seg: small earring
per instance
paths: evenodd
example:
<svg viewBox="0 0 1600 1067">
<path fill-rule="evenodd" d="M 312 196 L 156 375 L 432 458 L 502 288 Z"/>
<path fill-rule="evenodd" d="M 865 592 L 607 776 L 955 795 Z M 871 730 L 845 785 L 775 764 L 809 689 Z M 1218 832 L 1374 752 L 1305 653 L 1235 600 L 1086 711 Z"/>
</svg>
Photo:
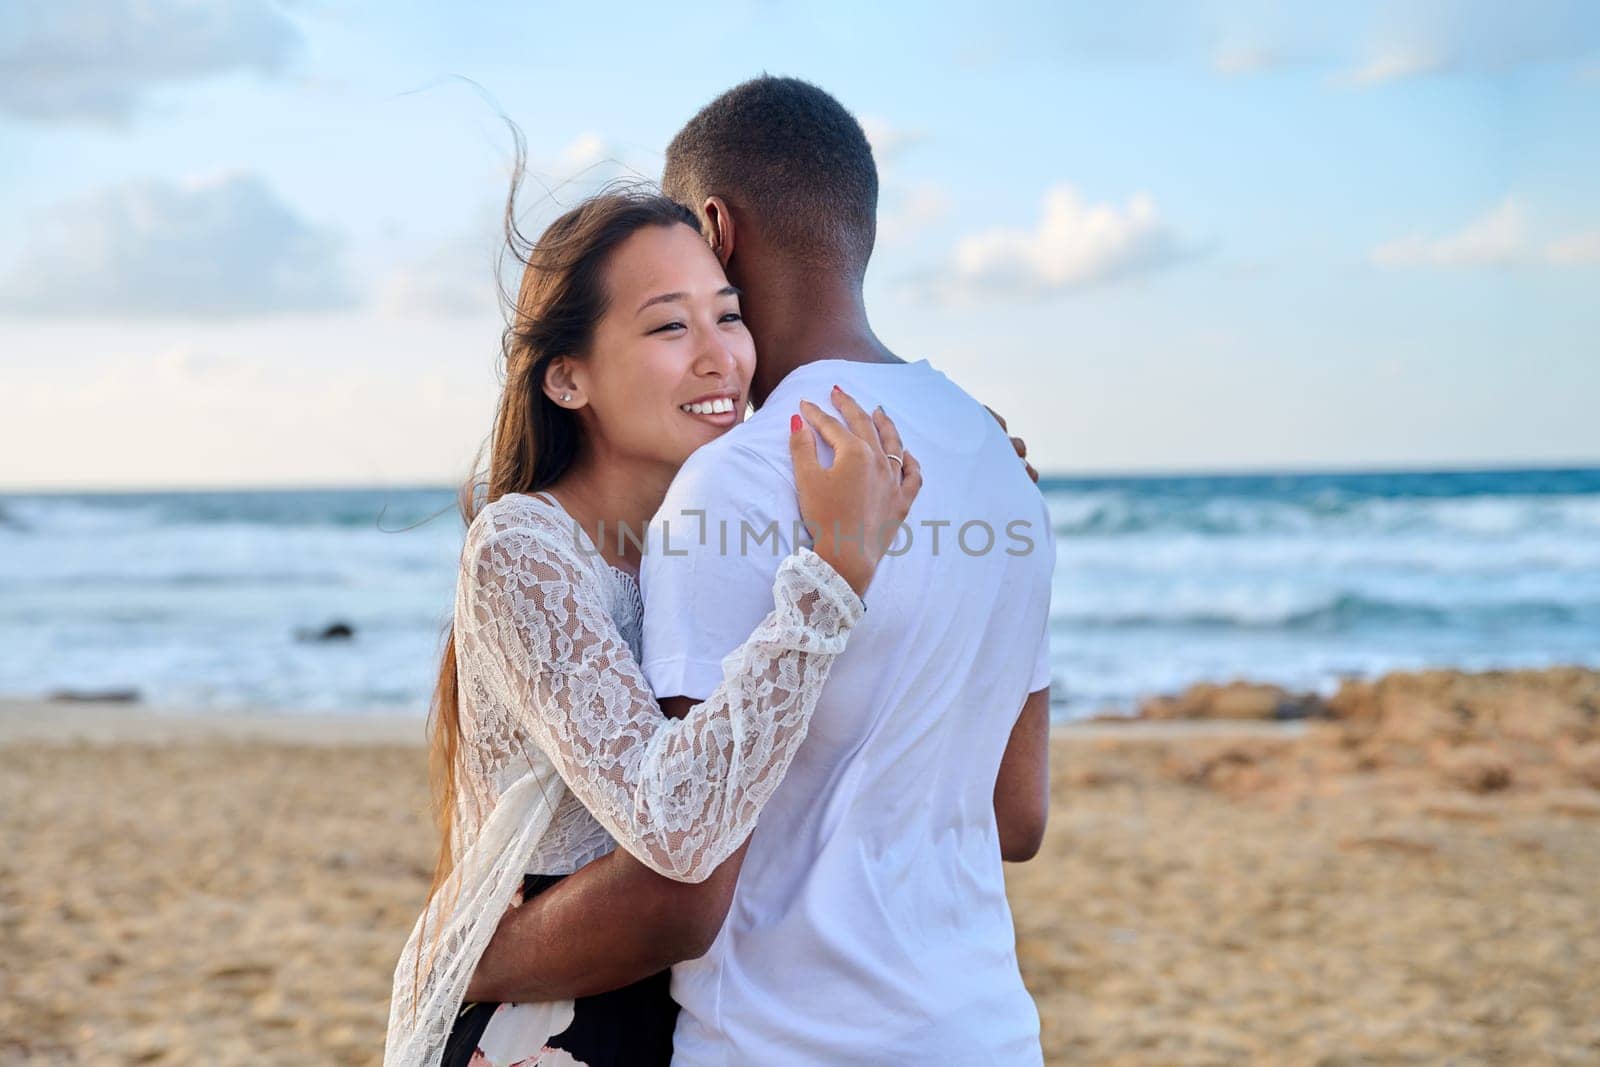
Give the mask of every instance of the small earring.
<svg viewBox="0 0 1600 1067">
<path fill-rule="evenodd" d="M 571 397 L 570 393 L 563 393 L 561 397 L 562 401 L 570 401 Z"/>
</svg>

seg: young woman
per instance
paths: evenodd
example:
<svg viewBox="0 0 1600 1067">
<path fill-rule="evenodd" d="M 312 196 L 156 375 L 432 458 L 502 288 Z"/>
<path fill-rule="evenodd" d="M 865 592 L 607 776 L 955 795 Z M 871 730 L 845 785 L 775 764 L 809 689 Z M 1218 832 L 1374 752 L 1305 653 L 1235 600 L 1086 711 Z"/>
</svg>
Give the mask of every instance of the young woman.
<svg viewBox="0 0 1600 1067">
<path fill-rule="evenodd" d="M 430 897 L 396 968 L 385 1064 L 666 1064 L 675 1012 L 663 975 L 613 993 L 554 1004 L 462 1004 L 469 978 L 505 910 L 619 845 L 663 875 L 690 882 L 704 879 L 745 840 L 800 744 L 832 662 L 844 647 L 885 546 L 872 538 L 832 539 L 825 531 L 884 530 L 904 519 L 921 484 L 920 468 L 881 409 L 869 415 L 847 396 L 835 397 L 843 422 L 808 403 L 792 422 L 791 442 L 801 513 L 817 535 L 814 548 L 799 547 L 776 572 L 773 610 L 725 662 L 723 685 L 681 720 L 664 718 L 637 665 L 642 607 L 636 582 L 639 544 L 615 531 L 643 532 L 685 457 L 738 423 L 756 359 L 738 300 L 690 211 L 661 197 L 628 193 L 597 196 L 556 220 L 531 249 L 504 349 L 506 378 L 490 445 L 486 500 L 474 515 L 475 493 L 462 502 L 469 519 L 452 626 L 434 702 L 432 755 L 442 846 Z M 816 433 L 835 449 L 831 468 L 818 463 Z"/>
</svg>

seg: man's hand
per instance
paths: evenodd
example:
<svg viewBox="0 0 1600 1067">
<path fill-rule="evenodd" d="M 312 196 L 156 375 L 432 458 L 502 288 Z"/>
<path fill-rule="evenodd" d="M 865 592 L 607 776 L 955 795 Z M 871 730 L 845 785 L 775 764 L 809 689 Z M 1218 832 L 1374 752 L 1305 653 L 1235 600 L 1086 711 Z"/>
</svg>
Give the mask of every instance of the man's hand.
<svg viewBox="0 0 1600 1067">
<path fill-rule="evenodd" d="M 1024 462 L 1025 469 L 1032 481 L 1037 484 L 1039 480 L 1039 472 L 1026 460 L 1027 448 L 1024 439 L 1011 434 L 1010 439 L 1016 453 Z M 1003 429 L 1007 428 L 1006 420 L 991 408 L 985 405 L 985 409 L 991 414 Z"/>
</svg>

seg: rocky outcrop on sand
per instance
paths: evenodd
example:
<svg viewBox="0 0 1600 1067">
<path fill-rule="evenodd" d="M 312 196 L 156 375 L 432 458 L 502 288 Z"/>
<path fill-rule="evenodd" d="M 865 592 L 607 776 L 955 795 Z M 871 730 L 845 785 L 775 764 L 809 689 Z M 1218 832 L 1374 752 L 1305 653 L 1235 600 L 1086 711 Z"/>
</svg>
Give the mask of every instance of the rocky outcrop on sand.
<svg viewBox="0 0 1600 1067">
<path fill-rule="evenodd" d="M 1334 725 L 1323 737 L 1348 754 L 1357 769 L 1370 770 L 1385 766 L 1403 769 L 1429 768 L 1450 783 L 1475 792 L 1491 792 L 1522 784 L 1532 786 L 1564 784 L 1600 787 L 1600 672 L 1578 668 L 1554 668 L 1543 670 L 1495 671 L 1474 674 L 1445 670 L 1388 675 L 1372 681 L 1346 681 L 1329 703 Z"/>
<path fill-rule="evenodd" d="M 302 628 L 296 631 L 296 639 L 301 641 L 314 642 L 345 641 L 353 639 L 355 635 L 355 629 L 353 625 L 341 620 L 316 628 Z"/>
<path fill-rule="evenodd" d="M 62 689 L 51 692 L 46 699 L 54 702 L 85 703 L 137 703 L 140 698 L 139 690 L 131 688 L 117 688 L 98 690 Z"/>
<path fill-rule="evenodd" d="M 1326 716 L 1328 708 L 1315 693 L 1296 693 L 1275 685 L 1234 681 L 1225 684 L 1199 683 L 1174 696 L 1159 696 L 1145 701 L 1140 707 L 1136 718 L 1155 720 L 1266 720 L 1285 721 Z"/>
<path fill-rule="evenodd" d="M 1473 673 L 1449 670 L 1389 674 L 1377 679 L 1348 679 L 1328 701 L 1273 686 L 1240 682 L 1196 685 L 1178 695 L 1147 700 L 1136 717 L 1147 720 L 1233 720 L 1313 719 L 1301 744 L 1247 740 L 1196 742 L 1177 749 L 1166 767 L 1172 776 L 1196 785 L 1253 786 L 1283 778 L 1281 762 L 1291 752 L 1300 771 L 1367 773 L 1383 770 L 1424 775 L 1437 782 L 1474 793 L 1491 793 L 1518 787 L 1582 787 L 1600 790 L 1600 670 L 1565 667 Z"/>
</svg>

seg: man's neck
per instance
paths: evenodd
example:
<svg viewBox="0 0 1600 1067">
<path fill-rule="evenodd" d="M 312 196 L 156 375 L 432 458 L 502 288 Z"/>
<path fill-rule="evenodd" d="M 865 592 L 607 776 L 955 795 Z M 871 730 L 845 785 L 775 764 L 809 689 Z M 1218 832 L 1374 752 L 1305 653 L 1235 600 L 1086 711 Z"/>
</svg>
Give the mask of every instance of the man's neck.
<svg viewBox="0 0 1600 1067">
<path fill-rule="evenodd" d="M 780 382 L 797 367 L 824 359 L 837 359 L 873 363 L 904 363 L 877 339 L 868 322 L 859 286 L 849 279 L 820 277 L 816 275 L 781 277 L 779 272 L 765 271 L 760 280 L 742 282 L 743 301 L 758 356 L 751 388 L 751 401 L 759 408 Z"/>
</svg>

